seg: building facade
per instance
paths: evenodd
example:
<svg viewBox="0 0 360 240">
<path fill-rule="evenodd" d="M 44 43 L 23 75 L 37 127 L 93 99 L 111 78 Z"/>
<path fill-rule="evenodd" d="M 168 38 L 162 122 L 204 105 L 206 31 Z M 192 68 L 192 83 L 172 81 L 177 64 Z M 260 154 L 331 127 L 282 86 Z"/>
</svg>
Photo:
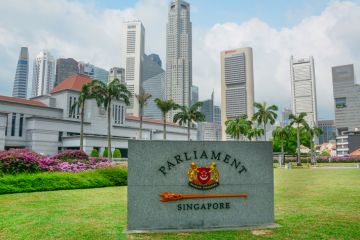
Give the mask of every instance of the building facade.
<svg viewBox="0 0 360 240">
<path fill-rule="evenodd" d="M 127 114 L 130 116 L 139 116 L 139 105 L 136 100 L 135 95 L 140 93 L 140 89 L 143 84 L 143 66 L 144 58 L 145 36 L 145 30 L 143 24 L 139 21 L 124 22 L 123 29 L 122 54 L 122 66 L 125 70 L 125 81 L 127 85 L 128 89 L 132 94 L 132 96 L 130 99 L 130 105 L 127 109 Z"/>
<path fill-rule="evenodd" d="M 225 132 L 226 128 L 224 123 L 229 119 L 234 119 L 245 113 L 250 119 L 254 113 L 254 88 L 253 65 L 253 59 L 252 48 L 248 47 L 244 48 L 222 51 L 221 54 L 221 108 L 222 138 L 223 140 L 230 139 Z"/>
<path fill-rule="evenodd" d="M 205 122 L 214 122 L 214 92 L 213 92 L 210 99 L 203 101 L 203 104 L 201 108 L 200 107 L 200 112 L 202 112 L 205 116 Z"/>
<path fill-rule="evenodd" d="M 80 75 L 73 75 L 62 82 L 57 86 L 47 95 L 43 95 L 30 100 L 12 97 L 0 96 L 0 150 L 4 149 L 19 148 L 28 148 L 45 155 L 53 154 L 66 149 L 79 149 L 80 143 L 79 130 L 80 132 L 80 122 L 79 109 L 71 109 L 72 104 L 76 101 L 79 96 L 79 91 L 83 85 L 91 81 L 88 76 Z M 88 99 L 85 104 L 84 137 L 84 151 L 89 154 L 95 147 L 101 154 L 107 146 L 107 113 L 103 108 L 99 108 L 94 99 Z M 139 128 L 139 117 L 126 117 L 126 105 L 121 101 L 112 101 L 111 125 L 112 141 L 112 150 L 118 148 L 127 153 L 128 144 L 128 140 L 138 138 Z M 163 136 L 163 121 L 145 118 L 144 117 L 143 130 L 144 139 L 162 140 Z M 187 140 L 187 128 L 179 126 L 173 123 L 167 123 L 167 138 L 170 140 Z M 192 139 L 196 140 L 197 134 L 196 130 L 191 129 L 191 135 Z"/>
<path fill-rule="evenodd" d="M 111 68 L 109 72 L 108 81 L 109 83 L 115 79 L 119 79 L 121 83 L 125 84 L 125 70 L 124 68 L 114 67 L 112 68 Z"/>
<path fill-rule="evenodd" d="M 291 55 L 290 64 L 291 85 L 292 95 L 292 106 L 293 114 L 297 115 L 303 112 L 307 114 L 306 118 L 307 123 L 312 127 L 317 125 L 317 111 L 316 88 L 315 73 L 314 60 L 312 56 L 306 59 L 295 59 Z"/>
<path fill-rule="evenodd" d="M 284 108 L 282 112 L 281 113 L 281 121 L 280 125 L 283 127 L 284 127 L 290 124 L 290 122 L 289 117 L 291 113 L 292 115 L 292 110 L 288 108 Z"/>
<path fill-rule="evenodd" d="M 37 56 L 34 61 L 33 68 L 32 91 L 32 92 L 31 96 L 34 97 L 49 94 L 51 90 L 54 86 L 55 80 L 55 63 L 54 59 L 50 53 L 50 52 L 44 50 L 40 52 Z"/>
<path fill-rule="evenodd" d="M 163 119 L 162 113 L 153 100 L 157 98 L 161 99 L 165 99 L 165 71 L 160 67 L 162 66 L 158 64 L 162 62 L 159 57 L 153 57 L 158 55 L 152 53 L 152 57 L 145 55 L 144 62 L 144 77 L 143 88 L 145 92 L 151 94 L 152 97 L 150 98 L 144 108 L 143 116 L 148 118 L 157 119 Z"/>
<path fill-rule="evenodd" d="M 109 73 L 108 71 L 102 68 L 98 67 L 95 66 L 94 69 L 94 74 L 93 79 L 99 80 L 102 81 L 102 82 L 107 84 L 108 83 Z"/>
<path fill-rule="evenodd" d="M 199 101 L 199 90 L 198 86 L 192 85 L 191 88 L 191 105 L 192 105 Z"/>
<path fill-rule="evenodd" d="M 199 122 L 198 125 L 198 140 L 201 141 L 220 141 L 221 139 L 221 126 L 213 122 Z"/>
<path fill-rule="evenodd" d="M 28 48 L 26 47 L 21 47 L 19 58 L 17 64 L 17 66 L 14 81 L 12 96 L 14 97 L 21 98 L 27 98 L 28 75 L 29 69 L 29 65 Z"/>
<path fill-rule="evenodd" d="M 62 82 L 65 79 L 71 76 L 71 75 L 78 74 L 79 72 L 79 68 L 78 63 L 75 59 L 71 58 L 66 58 L 68 59 L 62 58 L 60 58 L 56 60 L 56 69 L 55 86 Z"/>
<path fill-rule="evenodd" d="M 214 122 L 221 126 L 221 110 L 220 106 L 218 106 L 214 105 Z"/>
<path fill-rule="evenodd" d="M 319 144 L 327 143 L 331 140 L 336 140 L 336 132 L 335 121 L 333 120 L 319 120 L 318 122 L 318 126 L 322 131 L 323 132 L 319 137 Z"/>
<path fill-rule="evenodd" d="M 190 21 L 190 5 L 186 2 L 182 0 L 175 0 L 170 3 L 168 12 L 167 35 L 166 58 L 166 85 L 165 83 L 166 91 L 166 99 L 173 99 L 178 105 L 189 106 L 191 103 L 192 70 L 192 24 Z M 168 113 L 168 120 L 171 122 L 177 110 L 173 110 Z"/>
</svg>

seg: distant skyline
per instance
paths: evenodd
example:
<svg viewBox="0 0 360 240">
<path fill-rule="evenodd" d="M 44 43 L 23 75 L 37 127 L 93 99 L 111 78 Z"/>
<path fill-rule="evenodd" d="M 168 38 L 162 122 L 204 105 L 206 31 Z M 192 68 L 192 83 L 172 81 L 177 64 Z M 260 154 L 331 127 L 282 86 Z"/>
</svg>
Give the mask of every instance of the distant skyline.
<svg viewBox="0 0 360 240">
<path fill-rule="evenodd" d="M 354 64 L 356 75 L 360 76 L 360 30 L 357 26 L 360 21 L 360 0 L 344 1 L 311 0 L 297 1 L 235 1 L 229 0 L 215 1 L 189 0 L 191 8 L 191 20 L 193 24 L 193 84 L 199 86 L 199 100 L 210 99 L 211 91 L 215 88 L 215 104 L 220 104 L 220 50 L 243 47 L 252 47 L 254 54 L 255 101 L 266 101 L 271 104 L 277 104 L 281 109 L 290 105 L 291 95 L 289 61 L 291 55 L 302 57 L 314 56 L 316 73 L 319 119 L 334 119 L 334 108 L 331 77 L 331 66 Z M 63 57 L 84 61 L 109 70 L 112 66 L 121 66 L 121 30 L 123 21 L 138 19 L 142 21 L 146 30 L 145 44 L 146 54 L 158 53 L 165 63 L 167 10 L 170 0 L 129 0 L 73 1 L 67 0 L 49 1 L 35 0 L 31 1 L 3 0 L 0 4 L 0 87 L 0 95 L 11 95 L 19 48 L 24 46 L 29 48 L 30 70 L 37 54 L 43 49 L 49 50 L 56 58 Z M 28 89 L 31 85 L 32 74 L 30 71 Z M 13 17 L 16 11 L 17 17 Z"/>
</svg>

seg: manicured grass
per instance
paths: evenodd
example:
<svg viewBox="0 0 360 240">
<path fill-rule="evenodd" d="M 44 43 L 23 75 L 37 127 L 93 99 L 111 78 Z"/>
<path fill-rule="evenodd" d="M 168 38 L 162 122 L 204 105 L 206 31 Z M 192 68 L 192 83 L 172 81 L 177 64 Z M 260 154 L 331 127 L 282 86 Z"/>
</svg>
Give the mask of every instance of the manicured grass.
<svg viewBox="0 0 360 240">
<path fill-rule="evenodd" d="M 130 235 L 130 239 L 238 239 L 360 239 L 360 169 L 275 169 L 275 203 L 276 223 L 283 225 L 278 229 L 250 231 L 229 231 L 192 233 L 142 234 Z M 13 194 L 0 195 L 0 239 L 126 239 L 126 235 L 122 233 L 126 224 L 126 187 L 110 187 L 93 189 Z"/>
</svg>

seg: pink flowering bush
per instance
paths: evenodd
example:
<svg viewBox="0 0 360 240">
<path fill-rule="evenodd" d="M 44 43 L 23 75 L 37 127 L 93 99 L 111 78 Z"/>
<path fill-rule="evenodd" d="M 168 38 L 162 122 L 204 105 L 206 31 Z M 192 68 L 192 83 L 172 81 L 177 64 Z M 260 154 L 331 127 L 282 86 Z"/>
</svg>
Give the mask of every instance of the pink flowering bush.
<svg viewBox="0 0 360 240">
<path fill-rule="evenodd" d="M 4 151 L 0 151 L 0 171 L 7 174 L 13 174 L 26 172 L 31 173 L 41 171 L 48 171 L 71 172 L 80 172 L 85 170 L 103 168 L 109 167 L 115 165 L 110 161 L 104 158 L 89 157 L 85 152 L 78 150 L 67 150 L 55 155 L 49 156 L 43 156 L 32 151 L 28 149 L 14 149 L 12 150 Z"/>
<path fill-rule="evenodd" d="M 360 162 L 360 156 L 343 156 L 341 157 L 339 156 L 335 156 L 330 158 L 331 162 L 347 162 L 351 163 L 356 162 Z"/>
</svg>

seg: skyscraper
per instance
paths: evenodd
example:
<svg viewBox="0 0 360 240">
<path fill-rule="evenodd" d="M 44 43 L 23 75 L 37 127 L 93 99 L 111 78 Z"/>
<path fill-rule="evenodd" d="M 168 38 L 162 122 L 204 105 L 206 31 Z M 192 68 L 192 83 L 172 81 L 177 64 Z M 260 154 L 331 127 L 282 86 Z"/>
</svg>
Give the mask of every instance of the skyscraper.
<svg viewBox="0 0 360 240">
<path fill-rule="evenodd" d="M 107 84 L 108 83 L 109 73 L 108 71 L 102 68 L 98 67 L 95 66 L 94 69 L 94 74 L 93 79 L 99 80 Z"/>
<path fill-rule="evenodd" d="M 111 68 L 109 72 L 108 81 L 109 83 L 115 79 L 116 78 L 120 80 L 120 82 L 124 84 L 125 82 L 125 70 L 124 68 L 114 67 L 112 68 Z"/>
<path fill-rule="evenodd" d="M 157 54 L 152 54 L 148 56 L 145 55 L 144 62 L 144 77 L 143 88 L 145 92 L 151 94 L 152 96 L 148 101 L 144 108 L 143 116 L 149 118 L 158 119 L 162 120 L 162 113 L 153 100 L 157 98 L 164 99 L 165 95 L 165 71 L 160 67 L 158 59 L 162 64 L 160 59 Z M 153 57 L 156 55 L 158 57 Z"/>
<path fill-rule="evenodd" d="M 222 139 L 224 140 L 229 139 L 225 132 L 226 128 L 224 123 L 229 119 L 234 119 L 243 114 L 247 114 L 250 119 L 254 113 L 254 91 L 253 68 L 253 60 L 252 49 L 251 47 L 237 49 L 224 51 L 221 52 L 221 107 Z"/>
<path fill-rule="evenodd" d="M 167 28 L 166 67 L 166 99 L 172 99 L 179 105 L 189 106 L 191 102 L 192 71 L 192 24 L 190 21 L 190 5 L 186 2 L 182 0 L 175 0 L 170 3 L 169 7 Z M 168 120 L 172 121 L 174 114 L 178 111 L 170 111 L 168 115 Z"/>
<path fill-rule="evenodd" d="M 221 108 L 218 106 L 214 105 L 214 122 L 219 125 L 221 126 Z"/>
<path fill-rule="evenodd" d="M 200 112 L 202 112 L 205 116 L 205 122 L 214 122 L 214 92 L 212 92 L 211 98 L 207 100 L 203 101 L 203 104 L 201 108 L 200 107 Z"/>
<path fill-rule="evenodd" d="M 32 91 L 32 97 L 40 96 L 42 95 L 46 95 L 51 91 L 54 86 L 55 78 L 55 63 L 54 59 L 50 53 L 50 52 L 44 50 L 40 52 L 37 56 L 34 61 L 33 68 Z"/>
<path fill-rule="evenodd" d="M 319 120 L 318 123 L 318 127 L 322 130 L 322 134 L 319 137 L 319 144 L 327 143 L 331 140 L 335 140 L 336 138 L 336 132 L 335 121 L 333 120 Z"/>
<path fill-rule="evenodd" d="M 301 113 L 301 112 L 305 112 L 307 115 L 305 119 L 310 126 L 317 126 L 317 109 L 316 90 L 315 75 L 314 60 L 312 56 L 306 59 L 300 59 L 294 60 L 293 56 L 291 56 L 290 63 L 291 84 L 292 94 L 292 106 L 293 114 L 297 115 Z"/>
<path fill-rule="evenodd" d="M 127 85 L 128 89 L 132 94 L 132 96 L 130 99 L 130 106 L 128 106 L 126 110 L 128 115 L 133 116 L 139 116 L 139 105 L 135 98 L 135 94 L 139 94 L 140 89 L 143 85 L 143 68 L 144 56 L 145 34 L 145 29 L 140 21 L 133 21 L 124 23 L 123 29 L 122 54 L 122 63 L 125 70 L 125 81 Z"/>
<path fill-rule="evenodd" d="M 92 79 L 94 79 L 95 73 L 95 66 L 93 64 L 82 62 L 80 61 L 78 64 L 79 73 L 82 74 L 89 76 Z"/>
<path fill-rule="evenodd" d="M 28 48 L 26 47 L 21 47 L 19 58 L 17 64 L 17 65 L 14 82 L 12 95 L 13 97 L 22 98 L 26 98 L 27 96 L 27 87 L 28 77 L 29 65 L 28 52 Z"/>
<path fill-rule="evenodd" d="M 78 62 L 72 58 L 68 58 L 66 59 L 64 58 L 60 58 L 56 60 L 56 75 L 55 86 L 62 82 L 65 79 L 72 75 L 78 74 L 79 73 Z"/>
<path fill-rule="evenodd" d="M 197 86 L 193 85 L 191 87 L 191 105 L 192 105 L 199 101 L 199 88 Z"/>
</svg>

